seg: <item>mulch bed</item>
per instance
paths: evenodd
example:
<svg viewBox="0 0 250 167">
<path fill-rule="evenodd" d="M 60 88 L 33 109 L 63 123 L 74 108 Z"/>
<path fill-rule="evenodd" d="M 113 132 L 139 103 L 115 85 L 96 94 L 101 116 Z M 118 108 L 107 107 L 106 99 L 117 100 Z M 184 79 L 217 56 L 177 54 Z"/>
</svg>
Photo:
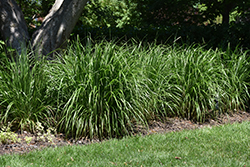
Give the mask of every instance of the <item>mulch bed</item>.
<svg viewBox="0 0 250 167">
<path fill-rule="evenodd" d="M 169 118 L 165 121 L 162 122 L 158 121 L 151 121 L 149 124 L 149 129 L 138 126 L 135 129 L 135 135 L 139 134 L 142 135 L 148 135 L 158 133 L 164 133 L 176 131 L 180 131 L 185 129 L 187 130 L 201 128 L 208 126 L 216 126 L 228 123 L 232 124 L 236 122 L 240 123 L 243 121 L 250 121 L 250 113 L 243 111 L 239 111 L 230 115 L 223 115 L 216 119 L 218 120 L 209 119 L 204 123 L 195 123 L 188 120 L 176 118 Z M 48 147 L 56 147 L 70 145 L 85 145 L 97 142 L 101 142 L 98 140 L 80 139 L 76 141 L 72 139 L 66 140 L 64 135 L 60 134 L 54 135 L 50 141 L 47 139 L 42 140 L 39 136 L 32 134 L 28 132 L 24 131 L 24 133 L 16 132 L 21 141 L 17 143 L 13 143 L 5 144 L 0 145 L 0 155 L 16 153 L 19 154 L 27 153 L 33 150 L 38 149 L 42 149 Z M 28 145 L 24 137 L 32 137 L 32 139 Z"/>
</svg>

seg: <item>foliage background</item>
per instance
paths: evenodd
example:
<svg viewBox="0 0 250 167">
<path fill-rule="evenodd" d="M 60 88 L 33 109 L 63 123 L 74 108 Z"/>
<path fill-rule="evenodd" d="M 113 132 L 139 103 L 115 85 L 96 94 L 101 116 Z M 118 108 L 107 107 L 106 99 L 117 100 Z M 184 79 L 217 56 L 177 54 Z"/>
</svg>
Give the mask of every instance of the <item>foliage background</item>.
<svg viewBox="0 0 250 167">
<path fill-rule="evenodd" d="M 249 33 L 248 29 L 250 21 L 250 2 L 243 0 L 237 1 L 227 0 L 209 0 L 207 1 L 199 0 L 127 0 L 90 0 L 85 7 L 84 11 L 71 36 L 74 40 L 78 34 L 82 40 L 90 36 L 93 40 L 104 39 L 118 39 L 127 40 L 133 38 L 150 42 L 157 40 L 160 43 L 171 43 L 174 41 L 190 44 L 195 43 L 204 44 L 209 48 L 223 47 L 225 49 L 230 45 L 233 49 L 237 46 L 241 46 L 245 48 L 249 48 Z M 29 25 L 38 25 L 42 24 L 33 20 L 37 17 L 44 17 L 48 12 L 55 0 L 16 0 L 23 12 L 31 35 L 36 30 Z M 227 21 L 227 15 L 230 20 Z"/>
</svg>

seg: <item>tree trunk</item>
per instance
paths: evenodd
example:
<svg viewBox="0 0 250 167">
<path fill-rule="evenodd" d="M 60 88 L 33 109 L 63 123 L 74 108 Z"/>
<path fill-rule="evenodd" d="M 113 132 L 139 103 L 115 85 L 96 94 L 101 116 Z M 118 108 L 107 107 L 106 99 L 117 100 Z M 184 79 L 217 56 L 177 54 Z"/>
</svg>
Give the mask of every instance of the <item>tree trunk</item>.
<svg viewBox="0 0 250 167">
<path fill-rule="evenodd" d="M 23 14 L 21 10 L 17 4 L 14 0 L 1 0 L 0 3 L 0 32 L 3 40 L 7 42 L 7 45 L 11 47 L 16 49 L 18 54 L 21 54 L 22 48 L 26 48 L 26 43 L 29 39 L 29 36 L 26 23 L 25 22 Z"/>
<path fill-rule="evenodd" d="M 31 44 L 32 48 L 36 50 L 39 54 L 43 55 L 47 55 L 53 51 L 63 46 L 67 41 L 69 37 L 83 10 L 87 0 L 56 0 L 48 15 L 45 18 L 41 26 L 36 30 L 32 36 Z M 18 54 L 21 54 L 21 49 L 26 47 L 26 42 L 28 41 L 29 37 L 26 24 L 24 19 L 23 14 L 20 8 L 14 0 L 0 0 L 0 31 L 3 40 L 7 41 L 8 45 L 17 50 Z"/>
<path fill-rule="evenodd" d="M 233 2 L 227 3 L 229 2 L 223 1 L 226 3 L 223 4 L 222 19 L 222 23 L 227 24 L 229 24 L 230 20 L 230 14 L 232 10 L 235 6 L 235 3 Z"/>
<path fill-rule="evenodd" d="M 229 17 L 230 13 L 227 9 L 227 11 L 224 11 L 222 14 L 222 23 L 224 24 L 228 24 L 230 21 L 230 15 Z"/>
<path fill-rule="evenodd" d="M 48 55 L 50 52 L 62 47 L 67 41 L 70 35 L 82 12 L 87 1 L 88 0 L 56 0 L 56 1 L 49 13 L 45 18 L 42 24 L 37 31 L 35 31 L 32 37 L 31 45 L 39 52 L 37 53 L 44 55 Z"/>
</svg>

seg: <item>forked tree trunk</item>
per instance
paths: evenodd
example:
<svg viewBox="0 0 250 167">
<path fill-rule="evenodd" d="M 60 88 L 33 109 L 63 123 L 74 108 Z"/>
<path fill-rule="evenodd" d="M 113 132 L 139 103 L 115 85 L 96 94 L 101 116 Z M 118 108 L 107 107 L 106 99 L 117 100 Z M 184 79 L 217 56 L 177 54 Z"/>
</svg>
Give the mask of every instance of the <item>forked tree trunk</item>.
<svg viewBox="0 0 250 167">
<path fill-rule="evenodd" d="M 45 18 L 41 26 L 33 33 L 31 41 L 31 45 L 39 54 L 46 55 L 55 50 L 61 47 L 65 44 L 71 33 L 83 10 L 87 0 L 56 0 L 48 15 Z M 1 19 L 0 17 L 1 29 L 1 33 L 4 40 L 8 41 L 8 45 L 16 49 L 20 55 L 21 48 L 27 41 L 29 39 L 27 30 L 27 26 L 23 17 L 22 11 L 14 0 L 0 0 L 0 11 Z"/>
<path fill-rule="evenodd" d="M 42 55 L 46 55 L 48 54 L 52 51 L 63 46 L 67 41 L 72 31 L 80 16 L 87 1 L 88 0 L 56 0 L 56 1 L 49 13 L 45 18 L 42 24 L 37 31 L 34 32 L 31 43 L 33 47 L 38 48 L 38 52 L 44 54 Z"/>
</svg>

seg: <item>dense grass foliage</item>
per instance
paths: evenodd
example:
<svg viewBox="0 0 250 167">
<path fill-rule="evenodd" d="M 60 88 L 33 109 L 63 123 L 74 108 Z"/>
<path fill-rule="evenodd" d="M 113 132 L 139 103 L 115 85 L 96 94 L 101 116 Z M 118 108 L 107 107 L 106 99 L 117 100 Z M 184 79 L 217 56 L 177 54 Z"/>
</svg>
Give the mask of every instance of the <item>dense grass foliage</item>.
<svg viewBox="0 0 250 167">
<path fill-rule="evenodd" d="M 134 121 L 139 122 L 146 123 L 145 116 L 146 112 L 142 106 L 147 100 L 143 90 L 143 86 L 141 82 L 140 69 L 134 65 L 136 60 L 132 55 L 130 58 L 130 53 L 128 49 L 123 47 L 118 47 L 114 44 L 110 43 L 105 43 L 97 44 L 93 46 L 89 45 L 85 47 L 84 47 L 78 43 L 69 48 L 63 57 L 52 65 L 51 71 L 52 79 L 51 84 L 59 88 L 57 92 L 59 99 L 63 103 L 60 103 L 61 108 L 57 111 L 60 119 L 58 126 L 58 129 L 65 132 L 66 134 L 73 133 L 72 135 L 89 135 L 91 138 L 94 134 L 100 137 L 104 135 L 113 136 L 120 136 L 128 133 L 129 127 L 131 129 Z"/>
<path fill-rule="evenodd" d="M 49 100 L 45 98 L 47 95 L 48 75 L 44 74 L 44 69 L 45 65 L 44 61 L 36 62 L 28 60 L 32 55 L 24 52 L 15 60 L 9 59 L 5 56 L 1 56 L 0 75 L 0 114 L 1 122 L 5 123 L 10 122 L 15 125 L 20 125 L 22 129 L 33 130 L 36 122 L 40 121 L 44 123 L 46 122 L 46 117 L 50 117 L 50 108 L 48 104 Z"/>
<path fill-rule="evenodd" d="M 55 60 L 51 62 L 42 61 L 30 62 L 28 58 L 29 54 L 23 54 L 15 62 L 3 57 L 0 73 L 0 81 L 1 121 L 6 124 L 10 121 L 24 129 L 34 129 L 34 125 L 39 121 L 46 127 L 52 126 L 56 128 L 58 132 L 63 132 L 70 136 L 78 137 L 82 136 L 95 137 L 118 137 L 131 133 L 136 123 L 147 127 L 148 120 L 173 116 L 177 116 L 203 122 L 207 117 L 216 116 L 220 113 L 231 112 L 245 108 L 249 101 L 250 65 L 248 52 L 239 49 L 223 51 L 218 50 L 207 50 L 202 47 L 194 45 L 190 46 L 171 46 L 139 43 L 118 45 L 111 42 L 102 42 L 94 45 L 89 41 L 85 47 L 79 41 L 74 43 L 61 55 Z"/>
<path fill-rule="evenodd" d="M 206 167 L 217 166 L 250 166 L 250 157 L 249 145 L 250 133 L 250 122 L 244 122 L 240 124 L 226 125 L 215 127 L 209 127 L 201 129 L 163 134 L 159 134 L 141 137 L 142 136 L 130 137 L 119 140 L 116 139 L 84 146 L 71 146 L 52 148 L 48 148 L 41 151 L 35 151 L 27 154 L 19 155 L 6 155 L 0 156 L 0 166 L 46 166 L 50 167 L 65 166 L 139 166 L 152 166 L 156 167 L 161 166 L 202 166 Z"/>
</svg>

